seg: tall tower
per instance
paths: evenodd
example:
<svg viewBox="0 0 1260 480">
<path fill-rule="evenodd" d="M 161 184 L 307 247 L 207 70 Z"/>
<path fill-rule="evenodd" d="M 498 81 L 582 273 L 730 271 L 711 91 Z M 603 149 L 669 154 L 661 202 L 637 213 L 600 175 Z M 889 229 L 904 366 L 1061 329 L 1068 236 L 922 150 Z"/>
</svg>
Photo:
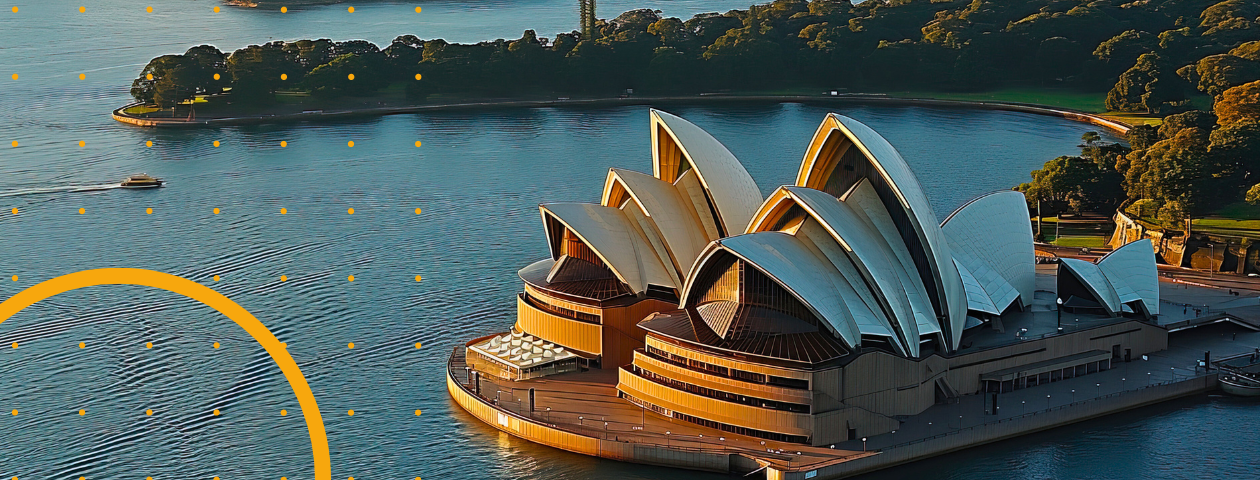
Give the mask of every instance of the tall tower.
<svg viewBox="0 0 1260 480">
<path fill-rule="evenodd" d="M 579 0 L 579 8 L 582 37 L 583 40 L 593 40 L 595 35 L 595 19 L 596 21 L 595 11 L 596 5 L 595 0 Z"/>
</svg>

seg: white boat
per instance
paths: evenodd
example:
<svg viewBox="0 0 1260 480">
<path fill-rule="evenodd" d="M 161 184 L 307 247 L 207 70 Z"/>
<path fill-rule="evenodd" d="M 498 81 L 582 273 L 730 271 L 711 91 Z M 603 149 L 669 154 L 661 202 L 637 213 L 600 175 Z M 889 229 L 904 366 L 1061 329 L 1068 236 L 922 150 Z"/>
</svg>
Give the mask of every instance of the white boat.
<svg viewBox="0 0 1260 480">
<path fill-rule="evenodd" d="M 1218 381 L 1223 392 L 1233 395 L 1249 397 L 1260 397 L 1260 381 L 1243 376 L 1234 374 L 1223 374 Z"/>
</svg>

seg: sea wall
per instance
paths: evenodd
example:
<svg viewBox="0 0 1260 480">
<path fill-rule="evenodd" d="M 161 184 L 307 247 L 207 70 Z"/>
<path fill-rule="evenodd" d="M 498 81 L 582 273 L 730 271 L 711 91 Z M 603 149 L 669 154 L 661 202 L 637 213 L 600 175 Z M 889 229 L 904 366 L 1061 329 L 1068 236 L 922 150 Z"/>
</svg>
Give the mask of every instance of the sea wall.
<svg viewBox="0 0 1260 480">
<path fill-rule="evenodd" d="M 767 469 L 767 480 L 841 479 L 984 444 L 1103 416 L 1117 412 L 1217 389 L 1217 375 L 1207 375 L 1181 381 L 1156 385 L 1136 390 L 1130 390 L 1027 414 L 1022 416 L 979 425 L 883 450 L 877 455 L 860 458 L 810 471 L 784 472 L 772 468 Z"/>
<path fill-rule="evenodd" d="M 956 108 L 970 108 L 1011 111 L 1059 117 L 1096 125 L 1122 135 L 1128 133 L 1129 125 L 1090 113 L 1039 105 L 1017 103 L 950 100 L 923 98 L 901 98 L 876 95 L 847 95 L 825 96 L 786 95 L 701 95 L 695 96 L 646 97 L 511 101 L 492 101 L 343 110 L 320 110 L 288 114 L 210 118 L 189 120 L 174 118 L 144 118 L 127 114 L 125 110 L 139 104 L 130 104 L 112 111 L 112 117 L 117 121 L 141 127 L 189 127 L 308 121 L 367 116 L 375 116 L 449 110 L 496 108 L 529 108 L 575 106 L 596 106 L 651 105 L 667 103 L 685 103 L 794 102 L 820 104 L 863 104 L 929 106 Z"/>
</svg>

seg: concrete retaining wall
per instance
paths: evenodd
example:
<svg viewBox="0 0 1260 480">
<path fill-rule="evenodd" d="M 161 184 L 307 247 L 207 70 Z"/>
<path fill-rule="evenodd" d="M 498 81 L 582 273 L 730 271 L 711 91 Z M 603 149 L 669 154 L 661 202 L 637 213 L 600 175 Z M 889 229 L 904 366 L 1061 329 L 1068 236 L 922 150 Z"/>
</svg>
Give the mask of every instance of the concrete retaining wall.
<svg viewBox="0 0 1260 480">
<path fill-rule="evenodd" d="M 1092 124 L 1123 135 L 1130 129 L 1128 125 L 1089 113 L 1030 104 L 892 97 L 865 95 L 823 96 L 782 95 L 727 96 L 714 95 L 710 96 L 608 98 L 590 99 L 468 102 L 456 104 L 391 107 L 336 111 L 321 111 L 277 115 L 216 118 L 189 121 L 170 118 L 141 118 L 126 114 L 123 110 L 139 104 L 130 104 L 113 111 L 112 117 L 117 121 L 143 127 L 185 127 L 271 123 L 291 121 L 312 121 L 362 116 L 374 116 L 460 109 L 497 108 L 537 108 L 541 107 L 647 105 L 662 103 L 777 102 L 872 104 L 930 106 L 957 108 L 972 108 L 1011 111 L 1059 117 Z"/>
<path fill-rule="evenodd" d="M 883 450 L 877 455 L 857 459 L 807 472 L 784 472 L 767 468 L 767 480 L 837 479 L 845 478 L 893 466 L 1034 432 L 1053 428 L 1126 410 L 1211 390 L 1217 388 L 1216 375 L 1209 375 L 1174 383 L 1158 385 L 1138 390 L 1122 392 L 1097 399 L 1087 400 L 1014 418 L 967 428 L 957 432 Z"/>
</svg>

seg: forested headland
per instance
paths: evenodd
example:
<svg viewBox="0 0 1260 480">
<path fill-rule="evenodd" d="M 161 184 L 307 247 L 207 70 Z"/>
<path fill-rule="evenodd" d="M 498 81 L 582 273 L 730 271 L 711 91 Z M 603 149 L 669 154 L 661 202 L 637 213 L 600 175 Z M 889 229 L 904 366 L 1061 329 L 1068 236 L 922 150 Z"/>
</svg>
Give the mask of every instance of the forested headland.
<svg viewBox="0 0 1260 480">
<path fill-rule="evenodd" d="M 153 59 L 133 82 L 131 93 L 140 102 L 167 109 L 199 96 L 252 105 L 277 102 L 277 92 L 301 92 L 317 99 L 370 98 L 385 89 L 403 90 L 408 101 L 421 104 L 440 98 L 518 98 L 528 95 L 616 96 L 630 89 L 637 95 L 672 95 L 717 92 L 882 91 L 975 92 L 1014 87 L 1096 92 L 1109 110 L 1167 117 L 1160 127 L 1140 126 L 1129 133 L 1129 146 L 1087 141 L 1081 155 L 1051 160 L 1019 189 L 1055 209 L 1072 210 L 1138 206 L 1145 216 L 1174 222 L 1245 200 L 1260 201 L 1260 1 L 1243 0 L 868 0 L 854 5 L 847 0 L 780 0 L 742 10 L 694 15 L 691 19 L 663 18 L 654 10 L 632 10 L 579 31 L 544 38 L 529 29 L 520 38 L 461 44 L 403 34 L 384 47 L 360 40 L 338 41 L 327 39 L 270 42 L 225 53 L 208 44 Z"/>
</svg>

